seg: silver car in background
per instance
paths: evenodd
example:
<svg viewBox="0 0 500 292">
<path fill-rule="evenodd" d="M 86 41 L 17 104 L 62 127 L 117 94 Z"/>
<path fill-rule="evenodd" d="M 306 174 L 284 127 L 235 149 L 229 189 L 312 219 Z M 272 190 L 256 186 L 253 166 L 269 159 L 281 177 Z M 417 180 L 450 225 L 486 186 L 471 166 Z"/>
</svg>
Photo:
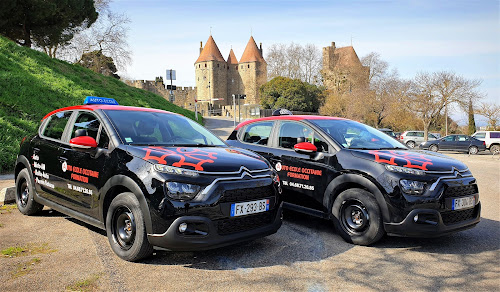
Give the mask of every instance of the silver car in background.
<svg viewBox="0 0 500 292">
<path fill-rule="evenodd" d="M 424 131 L 404 131 L 400 136 L 400 142 L 404 144 L 409 148 L 413 148 L 420 145 L 421 143 L 425 142 L 424 135 Z M 430 133 L 428 133 L 428 140 L 435 140 L 438 138 L 437 137 Z"/>
</svg>

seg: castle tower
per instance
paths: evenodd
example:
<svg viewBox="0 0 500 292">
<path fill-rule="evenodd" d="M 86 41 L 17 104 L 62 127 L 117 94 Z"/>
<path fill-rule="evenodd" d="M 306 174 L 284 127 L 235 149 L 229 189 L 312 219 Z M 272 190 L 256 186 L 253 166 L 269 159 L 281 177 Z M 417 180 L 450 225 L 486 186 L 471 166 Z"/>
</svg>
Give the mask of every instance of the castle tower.
<svg viewBox="0 0 500 292">
<path fill-rule="evenodd" d="M 240 60 L 238 70 L 241 78 L 243 90 L 247 97 L 245 103 L 254 104 L 259 104 L 260 102 L 259 88 L 267 82 L 267 64 L 262 55 L 262 45 L 259 50 L 253 37 L 251 36 Z"/>
<path fill-rule="evenodd" d="M 231 49 L 229 55 L 227 59 L 227 64 L 228 68 L 227 73 L 227 99 L 226 104 L 232 104 L 232 94 L 243 94 L 242 85 L 242 81 L 238 69 L 238 61 L 234 53 L 233 49 Z"/>
<path fill-rule="evenodd" d="M 222 56 L 211 34 L 202 50 L 200 42 L 200 49 L 201 51 L 199 57 L 195 63 L 195 73 L 197 92 L 197 99 L 201 101 L 207 101 L 213 105 L 225 105 L 227 98 L 227 63 Z M 222 99 L 220 100 L 213 100 L 215 99 Z"/>
</svg>

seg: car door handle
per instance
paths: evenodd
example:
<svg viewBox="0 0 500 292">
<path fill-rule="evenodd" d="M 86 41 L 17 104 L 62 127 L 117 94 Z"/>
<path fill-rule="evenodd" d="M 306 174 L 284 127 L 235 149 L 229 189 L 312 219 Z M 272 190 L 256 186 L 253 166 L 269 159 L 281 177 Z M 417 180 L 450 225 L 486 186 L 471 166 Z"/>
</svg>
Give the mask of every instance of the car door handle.
<svg viewBox="0 0 500 292">
<path fill-rule="evenodd" d="M 68 158 L 60 156 L 58 156 L 58 160 L 61 162 L 65 162 L 69 159 Z"/>
</svg>

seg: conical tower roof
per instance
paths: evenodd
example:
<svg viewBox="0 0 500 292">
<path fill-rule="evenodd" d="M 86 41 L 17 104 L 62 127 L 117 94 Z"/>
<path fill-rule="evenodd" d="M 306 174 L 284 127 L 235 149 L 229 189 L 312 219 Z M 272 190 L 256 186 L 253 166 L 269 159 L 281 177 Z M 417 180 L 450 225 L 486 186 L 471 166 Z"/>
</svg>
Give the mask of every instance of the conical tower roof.
<svg viewBox="0 0 500 292">
<path fill-rule="evenodd" d="M 212 36 L 210 35 L 205 45 L 205 46 L 200 54 L 199 58 L 197 59 L 195 63 L 207 61 L 218 61 L 225 62 L 225 61 L 221 54 L 219 49 L 216 44 Z"/>
<path fill-rule="evenodd" d="M 227 62 L 229 64 L 238 64 L 238 61 L 234 53 L 233 49 L 231 49 L 228 57 Z"/>
<path fill-rule="evenodd" d="M 252 35 L 249 40 L 243 54 L 240 60 L 240 63 L 251 62 L 261 62 L 265 63 L 265 61 L 260 52 L 253 37 Z"/>
</svg>

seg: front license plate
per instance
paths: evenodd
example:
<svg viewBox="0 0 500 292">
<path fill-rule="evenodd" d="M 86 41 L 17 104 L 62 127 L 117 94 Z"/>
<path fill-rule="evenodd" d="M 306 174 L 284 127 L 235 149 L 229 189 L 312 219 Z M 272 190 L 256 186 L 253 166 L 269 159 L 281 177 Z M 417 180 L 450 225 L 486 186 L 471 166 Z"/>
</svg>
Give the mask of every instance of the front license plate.
<svg viewBox="0 0 500 292">
<path fill-rule="evenodd" d="M 269 199 L 265 199 L 261 200 L 253 201 L 241 203 L 235 203 L 231 204 L 231 212 L 230 216 L 233 217 L 241 216 L 251 214 L 257 213 L 264 212 L 269 210 Z"/>
<path fill-rule="evenodd" d="M 468 196 L 470 197 L 457 198 L 452 200 L 452 210 L 458 210 L 462 209 L 471 208 L 475 206 L 475 196 Z"/>
</svg>

